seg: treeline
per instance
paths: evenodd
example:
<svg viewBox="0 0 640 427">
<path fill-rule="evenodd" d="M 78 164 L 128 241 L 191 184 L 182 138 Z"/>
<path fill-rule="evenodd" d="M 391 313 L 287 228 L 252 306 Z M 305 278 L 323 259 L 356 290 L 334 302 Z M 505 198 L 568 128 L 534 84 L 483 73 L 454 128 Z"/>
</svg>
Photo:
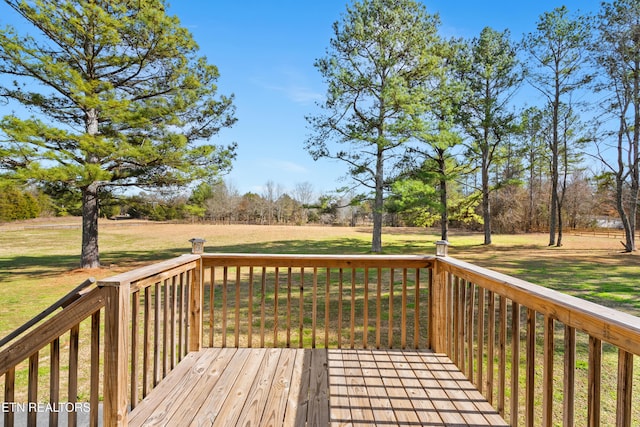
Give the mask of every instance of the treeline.
<svg viewBox="0 0 640 427">
<path fill-rule="evenodd" d="M 128 195 L 105 194 L 101 196 L 100 217 L 115 219 L 145 219 L 155 221 L 179 221 L 224 224 L 298 225 L 313 224 L 348 226 L 368 225 L 372 223 L 372 202 L 350 193 L 335 192 L 318 194 L 309 182 L 300 183 L 289 189 L 271 181 L 267 182 L 260 193 L 250 192 L 242 194 L 231 183 L 220 181 L 213 183 L 202 183 L 187 193 L 172 189 Z M 499 233 L 518 233 L 548 230 L 549 194 L 550 183 L 542 176 L 531 184 L 526 181 L 515 180 L 492 193 L 492 228 Z M 615 190 L 608 176 L 593 177 L 577 172 L 568 179 L 568 197 L 563 211 L 566 226 L 573 229 L 595 228 L 604 226 L 616 227 Z M 3 196 L 0 200 L 0 221 L 11 221 L 46 216 L 81 215 L 81 194 L 67 189 L 24 187 L 6 184 L 0 186 Z M 422 201 L 414 200 L 409 204 L 398 185 L 385 204 L 384 225 L 391 226 L 432 227 L 441 225 L 440 207 L 429 197 Z M 448 217 L 452 228 L 480 231 L 483 226 L 479 194 L 472 192 L 465 195 L 466 184 L 451 185 Z M 408 191 L 415 193 L 415 188 Z"/>
</svg>

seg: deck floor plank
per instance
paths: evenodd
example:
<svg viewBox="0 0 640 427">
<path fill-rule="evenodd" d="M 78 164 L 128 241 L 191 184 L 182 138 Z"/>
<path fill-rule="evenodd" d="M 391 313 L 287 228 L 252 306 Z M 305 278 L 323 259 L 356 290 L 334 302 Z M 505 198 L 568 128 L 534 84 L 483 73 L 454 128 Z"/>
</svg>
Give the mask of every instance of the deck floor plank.
<svg viewBox="0 0 640 427">
<path fill-rule="evenodd" d="M 423 388 L 419 378 L 421 369 L 424 369 L 424 364 L 420 358 L 416 359 L 415 355 L 408 355 L 404 352 L 396 352 L 389 355 L 396 368 L 396 370 L 404 388 L 407 393 L 419 419 L 422 425 L 443 425 L 443 421 L 438 412 L 434 403 L 424 387 Z"/>
<path fill-rule="evenodd" d="M 342 353 L 345 366 L 345 375 L 347 379 L 347 391 L 349 398 L 349 405 L 351 408 L 352 421 L 354 426 L 363 425 L 371 425 L 375 420 L 374 415 L 369 397 L 369 393 L 367 389 L 359 359 L 355 350 L 346 350 Z"/>
<path fill-rule="evenodd" d="M 287 407 L 288 397 L 291 392 L 295 395 L 299 393 L 299 384 L 292 389 L 291 384 L 296 352 L 299 350 L 285 349 L 281 349 L 280 356 L 276 363 L 276 369 L 272 377 L 271 387 L 267 391 L 268 398 L 266 402 L 266 407 L 260 424 L 248 424 L 251 425 L 270 425 L 275 426 L 284 425 L 285 414 Z M 248 425 L 245 422 L 241 425 Z"/>
<path fill-rule="evenodd" d="M 194 413 L 200 410 L 202 403 L 211 392 L 230 362 L 236 354 L 236 349 L 228 348 L 221 349 L 210 362 L 204 375 L 198 380 L 193 382 L 191 389 L 184 390 L 180 399 L 174 399 L 173 404 L 175 409 L 168 421 L 174 425 L 178 425 L 182 422 L 187 426 Z M 177 390 L 181 389 L 176 385 Z"/>
<path fill-rule="evenodd" d="M 448 426 L 504 426 L 508 425 L 446 356 L 435 354 L 428 350 L 276 349 L 271 348 L 249 349 L 204 349 L 189 355 L 129 414 L 129 424 L 133 426 L 148 425 L 182 426 L 186 425 L 301 426 L 386 426 L 409 425 Z"/>
<path fill-rule="evenodd" d="M 194 386 L 207 370 L 211 361 L 220 353 L 221 349 L 212 349 L 201 354 L 193 353 L 188 354 L 175 369 L 170 372 L 164 380 L 160 382 L 156 388 L 143 399 L 129 417 L 129 426 L 145 425 L 150 426 L 162 424 L 163 420 L 173 414 L 178 407 L 177 403 L 181 402 L 185 395 L 189 395 Z"/>
<path fill-rule="evenodd" d="M 269 396 L 281 353 L 281 349 L 267 349 L 261 365 L 259 369 L 253 385 L 249 393 L 245 404 L 240 415 L 238 425 L 259 425 L 261 419 L 262 419 Z"/>
<path fill-rule="evenodd" d="M 390 399 L 385 389 L 385 385 L 378 370 L 374 356 L 371 351 L 366 351 L 358 352 L 358 355 L 362 371 L 362 374 L 366 387 L 374 417 L 378 425 L 395 425 L 397 421 Z"/>
<path fill-rule="evenodd" d="M 325 426 L 329 424 L 330 414 L 329 398 L 330 394 L 329 383 L 328 358 L 327 350 L 318 350 L 306 351 L 310 356 L 309 362 L 310 364 L 308 380 L 305 376 L 302 378 L 308 393 L 305 397 L 308 401 L 308 408 L 306 417 L 307 426 Z"/>
<path fill-rule="evenodd" d="M 235 378 L 228 378 L 229 383 L 219 383 L 219 395 L 226 395 L 226 399 L 219 399 L 220 404 L 214 400 L 210 400 L 214 405 L 209 410 L 209 415 L 206 420 L 200 421 L 196 424 L 199 426 L 207 425 L 208 420 L 212 426 L 233 426 L 238 425 L 237 421 L 249 397 L 253 394 L 252 391 L 255 387 L 264 388 L 264 384 L 256 380 L 259 376 L 260 368 L 268 363 L 266 359 L 272 360 L 272 364 L 277 364 L 280 353 L 277 349 L 268 349 L 271 351 L 264 351 L 261 349 L 243 349 L 247 353 L 245 362 Z M 260 418 L 254 420 L 252 425 L 259 425 Z"/>
<path fill-rule="evenodd" d="M 234 385 L 244 371 L 245 367 L 260 365 L 266 352 L 253 349 L 239 348 L 236 352 L 224 371 L 221 375 L 212 391 L 205 398 L 190 425 L 197 426 L 212 425 L 217 419 L 225 404 L 233 404 L 234 398 L 229 398 L 235 392 Z M 252 359 L 248 356 L 252 353 L 258 356 Z M 180 425 L 188 425 L 186 422 Z"/>
</svg>

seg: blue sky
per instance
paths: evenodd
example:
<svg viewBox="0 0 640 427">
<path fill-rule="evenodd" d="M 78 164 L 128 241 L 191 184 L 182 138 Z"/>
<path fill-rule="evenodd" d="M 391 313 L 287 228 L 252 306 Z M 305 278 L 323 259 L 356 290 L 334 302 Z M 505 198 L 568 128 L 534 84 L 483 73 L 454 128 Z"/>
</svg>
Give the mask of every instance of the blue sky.
<svg viewBox="0 0 640 427">
<path fill-rule="evenodd" d="M 332 34 L 332 24 L 339 20 L 350 0 L 307 1 L 303 0 L 234 0 L 173 0 L 168 12 L 178 16 L 184 26 L 191 30 L 202 52 L 220 71 L 219 92 L 226 95 L 234 94 L 238 121 L 233 128 L 224 130 L 213 140 L 220 143 L 237 142 L 239 148 L 233 170 L 225 179 L 239 191 L 261 193 L 266 183 L 271 181 L 286 191 L 291 191 L 297 183 L 310 182 L 317 192 L 327 192 L 344 185 L 345 164 L 324 159 L 314 161 L 303 147 L 309 133 L 305 117 L 317 111 L 315 104 L 323 99 L 325 86 L 313 64 L 316 59 L 324 56 Z M 476 37 L 486 25 L 498 30 L 510 29 L 514 39 L 520 39 L 523 34 L 533 31 L 540 14 L 565 4 L 572 13 L 577 10 L 594 12 L 599 9 L 600 0 L 477 1 L 424 0 L 428 13 L 439 13 L 441 20 L 440 34 L 444 36 Z M 15 24 L 5 2 L 0 2 L 0 25 Z"/>
<path fill-rule="evenodd" d="M 242 193 L 250 191 L 260 193 L 267 181 L 272 181 L 286 191 L 293 189 L 296 183 L 310 182 L 317 192 L 329 191 L 345 184 L 340 178 L 345 176 L 345 165 L 325 159 L 314 161 L 303 147 L 309 131 L 304 117 L 316 111 L 315 102 L 322 101 L 325 87 L 313 64 L 315 59 L 324 56 L 332 34 L 332 25 L 345 11 L 347 0 L 302 1 L 292 0 L 266 2 L 261 0 L 217 1 L 174 1 L 170 9 L 193 34 L 202 51 L 220 70 L 219 88 L 221 93 L 235 93 L 238 121 L 232 129 L 224 130 L 217 139 L 221 142 L 235 141 L 239 144 L 238 157 L 227 180 Z M 540 15 L 564 4 L 572 11 L 598 11 L 600 0 L 548 1 L 466 1 L 434 0 L 424 2 L 429 13 L 439 13 L 441 20 L 441 34 L 445 36 L 476 37 L 486 25 L 498 30 L 509 28 L 513 36 L 518 39 L 525 33 L 533 31 Z"/>
</svg>

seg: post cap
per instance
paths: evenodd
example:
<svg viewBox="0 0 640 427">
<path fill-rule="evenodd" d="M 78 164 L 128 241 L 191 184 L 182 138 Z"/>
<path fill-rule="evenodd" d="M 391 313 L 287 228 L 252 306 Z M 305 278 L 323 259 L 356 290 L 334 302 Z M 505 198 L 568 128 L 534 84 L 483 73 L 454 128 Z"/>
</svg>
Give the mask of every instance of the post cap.
<svg viewBox="0 0 640 427">
<path fill-rule="evenodd" d="M 444 257 L 448 255 L 448 250 L 449 242 L 445 240 L 440 240 L 435 242 L 436 248 L 436 256 L 440 256 Z"/>
<path fill-rule="evenodd" d="M 206 240 L 202 238 L 193 238 L 188 241 L 192 243 L 192 253 L 195 254 L 200 254 L 204 252 L 204 242 L 206 242 Z"/>
</svg>

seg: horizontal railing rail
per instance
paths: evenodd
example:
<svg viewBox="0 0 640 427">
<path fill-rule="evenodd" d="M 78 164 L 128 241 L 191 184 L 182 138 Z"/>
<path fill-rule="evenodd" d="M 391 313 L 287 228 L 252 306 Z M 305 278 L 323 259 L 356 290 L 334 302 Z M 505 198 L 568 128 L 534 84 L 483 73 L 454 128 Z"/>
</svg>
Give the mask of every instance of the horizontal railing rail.
<svg viewBox="0 0 640 427">
<path fill-rule="evenodd" d="M 634 356 L 640 355 L 640 318 L 502 274 L 451 258 L 440 258 L 437 265 L 436 294 L 440 292 L 437 303 L 440 309 L 434 323 L 444 325 L 435 348 L 447 354 L 496 408 L 513 425 L 586 425 L 590 426 L 605 425 L 630 426 L 640 424 L 640 407 L 632 404 Z M 608 395 L 616 398 L 602 399 L 605 386 Z M 636 372 L 636 387 L 639 380 Z"/>
</svg>

